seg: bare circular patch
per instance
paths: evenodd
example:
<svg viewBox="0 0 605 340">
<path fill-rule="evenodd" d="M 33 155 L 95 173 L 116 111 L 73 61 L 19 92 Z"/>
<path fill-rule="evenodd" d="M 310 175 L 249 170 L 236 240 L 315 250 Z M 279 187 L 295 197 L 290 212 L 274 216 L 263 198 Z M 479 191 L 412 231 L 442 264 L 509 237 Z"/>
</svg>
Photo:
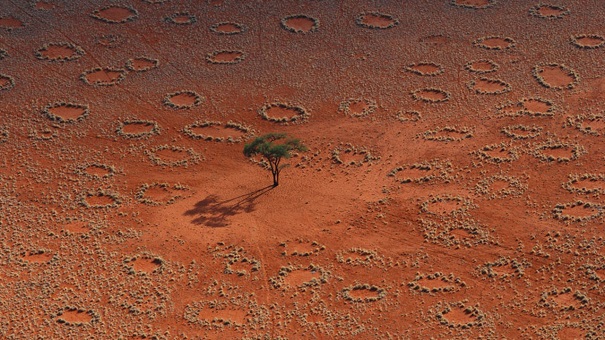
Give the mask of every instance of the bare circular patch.
<svg viewBox="0 0 605 340">
<path fill-rule="evenodd" d="M 571 41 L 573 45 L 579 48 L 584 49 L 594 49 L 599 48 L 605 46 L 605 37 L 595 34 L 582 34 L 576 35 L 571 37 Z"/>
<path fill-rule="evenodd" d="M 54 121 L 62 123 L 71 123 L 78 122 L 84 120 L 88 116 L 90 111 L 88 105 L 68 102 L 59 102 L 51 104 L 44 107 L 43 112 L 46 117 Z"/>
<path fill-rule="evenodd" d="M 514 197 L 518 197 L 524 193 L 528 188 L 526 184 L 516 177 L 501 175 L 493 175 L 479 181 L 475 187 L 475 191 L 477 194 L 484 195 L 488 200 L 499 198 Z"/>
<path fill-rule="evenodd" d="M 554 114 L 555 106 L 553 102 L 549 100 L 537 97 L 530 98 L 523 98 L 517 102 L 507 102 L 497 105 L 497 113 L 500 115 L 513 117 L 525 115 L 535 117 L 552 117 Z"/>
<path fill-rule="evenodd" d="M 8 16 L 4 17 L 0 17 L 0 28 L 10 31 L 14 29 L 19 29 L 24 27 L 25 26 L 24 22 L 19 19 L 16 18 L 11 16 Z"/>
<path fill-rule="evenodd" d="M 203 102 L 204 98 L 200 95 L 193 91 L 186 90 L 179 91 L 167 94 L 163 101 L 164 105 L 174 109 L 189 109 L 199 105 Z"/>
<path fill-rule="evenodd" d="M 242 124 L 240 124 L 230 121 L 226 123 L 207 121 L 201 122 L 197 121 L 184 127 L 183 132 L 188 136 L 194 139 L 199 139 L 208 141 L 223 142 L 238 143 L 250 138 L 254 133 L 252 129 Z"/>
<path fill-rule="evenodd" d="M 100 163 L 91 163 L 89 164 L 84 164 L 77 167 L 75 171 L 76 174 L 85 176 L 86 177 L 94 179 L 105 179 L 113 176 L 117 171 L 113 166 Z"/>
<path fill-rule="evenodd" d="M 511 91 L 513 86 L 499 79 L 492 79 L 483 77 L 476 80 L 471 80 L 468 84 L 468 88 L 478 94 L 488 94 L 492 95 L 503 94 Z"/>
<path fill-rule="evenodd" d="M 541 3 L 532 7 L 531 7 L 529 11 L 531 15 L 537 17 L 547 19 L 560 19 L 569 14 L 570 10 L 562 6 L 553 5 Z"/>
<path fill-rule="evenodd" d="M 56 61 L 69 61 L 78 59 L 85 54 L 84 50 L 80 47 L 74 44 L 67 42 L 60 42 L 56 43 L 50 43 L 44 44 L 42 48 L 38 49 L 36 52 L 36 57 L 41 60 Z"/>
<path fill-rule="evenodd" d="M 258 112 L 260 116 L 264 119 L 269 121 L 278 123 L 299 122 L 304 122 L 308 119 L 310 115 L 303 107 L 285 103 L 278 103 L 273 103 L 264 105 Z"/>
<path fill-rule="evenodd" d="M 332 150 L 332 159 L 334 163 L 349 166 L 361 166 L 365 163 L 372 163 L 380 159 L 380 157 L 374 156 L 369 150 L 364 147 L 358 147 L 351 144 L 344 144 L 346 145 L 341 145 Z"/>
<path fill-rule="evenodd" d="M 75 307 L 66 307 L 54 315 L 53 314 L 53 318 L 56 319 L 57 323 L 63 324 L 69 326 L 81 326 L 88 325 L 93 323 L 97 323 L 100 319 L 99 314 L 92 310 L 87 310 Z"/>
<path fill-rule="evenodd" d="M 479 327 L 483 325 L 483 321 L 485 317 L 484 313 L 477 308 L 471 306 L 467 307 L 461 302 L 456 302 L 454 303 L 448 303 L 443 307 L 439 308 L 439 311 L 436 316 L 439 323 L 448 327 L 465 329 L 473 327 Z"/>
<path fill-rule="evenodd" d="M 124 23 L 128 22 L 133 21 L 138 17 L 138 11 L 132 7 L 124 6 L 108 6 L 96 10 L 91 13 L 91 16 L 96 19 L 108 23 Z"/>
<path fill-rule="evenodd" d="M 473 152 L 473 154 L 483 161 L 493 164 L 508 163 L 515 161 L 519 158 L 519 154 L 517 149 L 509 144 L 502 142 L 504 143 L 494 144 L 484 146 L 477 151 Z"/>
<path fill-rule="evenodd" d="M 471 61 L 465 64 L 465 69 L 473 73 L 482 74 L 494 72 L 498 70 L 500 66 L 492 60 L 484 59 L 479 60 Z"/>
<path fill-rule="evenodd" d="M 476 207 L 471 201 L 462 197 L 447 194 L 443 194 L 432 197 L 428 200 L 422 203 L 420 207 L 420 211 L 427 214 L 445 217 L 446 216 L 454 217 L 462 214 L 469 210 Z"/>
<path fill-rule="evenodd" d="M 270 282 L 275 289 L 298 288 L 304 289 L 306 287 L 320 286 L 319 285 L 327 282 L 330 272 L 325 270 L 321 267 L 312 264 L 306 267 L 300 266 L 293 266 L 293 265 L 280 268 L 277 276 L 269 279 Z"/>
<path fill-rule="evenodd" d="M 532 69 L 532 73 L 535 79 L 543 86 L 547 88 L 559 90 L 562 89 L 571 89 L 575 87 L 579 81 L 579 75 L 572 69 L 562 64 L 550 63 L 546 64 L 541 64 L 537 65 Z"/>
<path fill-rule="evenodd" d="M 428 130 L 422 134 L 423 139 L 433 141 L 445 142 L 456 141 L 460 141 L 472 137 L 474 133 L 472 128 L 466 127 L 447 126 L 432 130 Z"/>
<path fill-rule="evenodd" d="M 319 20 L 315 18 L 305 15 L 299 14 L 287 16 L 281 19 L 281 24 L 284 29 L 293 33 L 308 33 L 317 31 L 319 27 Z"/>
<path fill-rule="evenodd" d="M 399 20 L 391 15 L 378 12 L 365 12 L 358 15 L 355 21 L 357 25 L 365 28 L 376 29 L 386 29 L 395 27 L 399 24 Z"/>
<path fill-rule="evenodd" d="M 450 0 L 450 4 L 459 7 L 473 9 L 483 9 L 491 7 L 495 5 L 496 4 L 496 0 Z"/>
<path fill-rule="evenodd" d="M 95 37 L 95 43 L 102 46 L 109 48 L 114 48 L 120 46 L 124 43 L 126 39 L 123 36 L 114 34 L 103 34 L 105 35 L 100 35 Z"/>
<path fill-rule="evenodd" d="M 456 277 L 452 274 L 446 275 L 439 272 L 431 274 L 422 274 L 418 273 L 413 280 L 408 283 L 408 285 L 412 291 L 423 293 L 451 293 L 459 290 L 467 285 L 458 277 Z"/>
<path fill-rule="evenodd" d="M 98 67 L 83 72 L 80 77 L 83 82 L 89 85 L 98 86 L 112 86 L 117 84 L 124 80 L 126 76 L 126 71 L 122 69 L 107 67 L 102 68 Z"/>
<path fill-rule="evenodd" d="M 414 63 L 407 66 L 405 68 L 406 71 L 414 73 L 418 75 L 425 76 L 436 76 L 441 74 L 445 71 L 442 65 L 431 62 L 420 62 L 418 63 Z"/>
<path fill-rule="evenodd" d="M 0 75 L 0 91 L 4 90 L 8 90 L 13 88 L 15 86 L 15 82 L 13 77 L 7 75 L 1 74 Z"/>
<path fill-rule="evenodd" d="M 530 154 L 544 162 L 551 162 L 555 161 L 559 163 L 569 162 L 569 161 L 578 159 L 581 156 L 587 153 L 584 147 L 578 144 L 565 142 L 550 139 L 545 142 L 536 145 L 534 149 L 530 151 Z"/>
<path fill-rule="evenodd" d="M 385 289 L 374 285 L 366 284 L 357 284 L 352 286 L 346 287 L 342 290 L 342 295 L 344 299 L 352 302 L 361 303 L 365 303 L 374 302 L 382 299 L 386 297 L 387 293 Z"/>
<path fill-rule="evenodd" d="M 117 134 L 127 139 L 145 139 L 160 133 L 160 128 L 156 121 L 152 121 L 136 119 L 130 119 L 121 122 L 116 130 Z"/>
<path fill-rule="evenodd" d="M 478 47 L 490 50 L 505 50 L 515 47 L 516 43 L 514 39 L 508 37 L 492 36 L 485 36 L 487 37 L 482 37 L 474 41 L 473 45 Z"/>
<path fill-rule="evenodd" d="M 517 124 L 519 125 L 512 125 L 503 127 L 501 130 L 502 133 L 511 138 L 520 140 L 525 139 L 529 139 L 534 138 L 540 135 L 543 127 L 533 126 L 529 126 L 523 125 Z"/>
<path fill-rule="evenodd" d="M 202 157 L 191 148 L 186 148 L 177 146 L 165 145 L 160 145 L 144 152 L 155 165 L 175 167 L 176 166 L 182 166 L 186 167 L 198 163 Z"/>
<path fill-rule="evenodd" d="M 33 5 L 34 9 L 39 10 L 50 10 L 54 9 L 58 7 L 57 5 L 50 2 L 44 1 L 36 1 Z"/>
<path fill-rule="evenodd" d="M 444 180 L 450 178 L 449 174 L 452 170 L 452 166 L 450 162 L 446 161 L 442 161 L 437 159 L 437 160 L 424 161 L 422 162 L 399 166 L 390 171 L 387 176 L 395 178 L 399 183 L 421 183 L 430 181 L 436 179 L 440 179 Z"/>
<path fill-rule="evenodd" d="M 116 193 L 108 191 L 102 190 L 98 190 L 96 191 L 91 191 L 87 192 L 80 196 L 79 204 L 87 208 L 115 208 L 119 206 L 122 202 L 120 196 Z"/>
<path fill-rule="evenodd" d="M 136 57 L 138 58 L 129 59 L 126 64 L 126 68 L 131 71 L 138 72 L 143 72 L 159 67 L 159 60 L 147 57 Z"/>
<path fill-rule="evenodd" d="M 569 180 L 563 184 L 563 188 L 573 193 L 588 194 L 605 194 L 605 174 L 583 173 L 585 174 L 573 174 L 569 175 Z"/>
<path fill-rule="evenodd" d="M 209 63 L 216 64 L 237 64 L 245 59 L 245 54 L 243 51 L 235 50 L 218 50 L 207 54 L 206 59 Z"/>
<path fill-rule="evenodd" d="M 451 94 L 443 90 L 436 88 L 422 88 L 412 92 L 412 96 L 414 100 L 422 101 L 429 103 L 439 103 L 449 101 Z"/>
<path fill-rule="evenodd" d="M 579 115 L 571 117 L 568 117 L 566 125 L 574 127 L 583 133 L 594 136 L 601 136 L 605 134 L 605 114 L 590 114 L 588 115 Z"/>
<path fill-rule="evenodd" d="M 144 183 L 139 188 L 134 197 L 140 202 L 152 206 L 169 205 L 174 203 L 183 197 L 183 193 L 189 191 L 190 189 L 184 185 L 178 184 L 171 185 L 167 183 Z"/>
<path fill-rule="evenodd" d="M 128 274 L 148 275 L 154 273 L 159 273 L 163 271 L 166 265 L 166 261 L 164 261 L 161 257 L 153 255 L 149 253 L 143 253 L 133 257 L 129 257 L 124 259 L 124 268 Z"/>
<path fill-rule="evenodd" d="M 375 101 L 371 99 L 363 98 L 351 98 L 341 102 L 338 110 L 349 116 L 356 117 L 363 117 L 373 113 L 377 109 L 377 105 Z"/>
<path fill-rule="evenodd" d="M 178 12 L 164 18 L 164 22 L 180 25 L 189 25 L 193 24 L 197 22 L 197 19 L 195 15 L 191 14 L 188 12 Z"/>
<path fill-rule="evenodd" d="M 226 35 L 234 35 L 243 33 L 247 31 L 247 27 L 242 24 L 234 22 L 220 22 L 214 24 L 210 26 L 210 31 L 211 31 L 217 34 Z"/>
<path fill-rule="evenodd" d="M 422 117 L 419 111 L 398 111 L 395 116 L 400 122 L 415 122 L 419 121 Z"/>
</svg>

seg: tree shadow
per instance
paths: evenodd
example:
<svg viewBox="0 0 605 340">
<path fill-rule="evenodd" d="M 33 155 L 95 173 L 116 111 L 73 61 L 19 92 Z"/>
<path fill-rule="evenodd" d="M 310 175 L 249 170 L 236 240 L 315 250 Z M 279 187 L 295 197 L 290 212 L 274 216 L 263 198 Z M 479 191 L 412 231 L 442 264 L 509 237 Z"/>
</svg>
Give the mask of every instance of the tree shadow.
<svg viewBox="0 0 605 340">
<path fill-rule="evenodd" d="M 273 189 L 275 186 L 268 186 L 249 193 L 225 200 L 221 201 L 218 195 L 210 195 L 195 204 L 193 209 L 188 210 L 182 215 L 189 216 L 196 216 L 191 222 L 198 225 L 203 225 L 214 228 L 225 227 L 229 225 L 228 218 L 243 212 L 248 213 L 252 212 L 256 205 L 255 200 L 259 197 Z"/>
</svg>

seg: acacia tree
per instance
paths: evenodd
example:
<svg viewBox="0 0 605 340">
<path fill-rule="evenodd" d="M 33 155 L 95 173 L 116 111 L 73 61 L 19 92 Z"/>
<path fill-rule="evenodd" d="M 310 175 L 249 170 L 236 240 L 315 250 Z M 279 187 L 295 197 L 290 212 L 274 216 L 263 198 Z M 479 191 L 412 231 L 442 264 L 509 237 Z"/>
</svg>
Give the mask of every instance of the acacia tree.
<svg viewBox="0 0 605 340">
<path fill-rule="evenodd" d="M 291 151 L 299 151 L 301 152 L 309 150 L 306 146 L 301 143 L 299 139 L 293 138 L 284 133 L 270 133 L 256 138 L 250 143 L 245 145 L 243 152 L 246 157 L 260 155 L 268 161 L 273 178 L 273 186 L 275 187 L 279 185 L 279 177 L 282 169 L 290 164 L 281 164 L 282 159 L 291 157 Z"/>
</svg>

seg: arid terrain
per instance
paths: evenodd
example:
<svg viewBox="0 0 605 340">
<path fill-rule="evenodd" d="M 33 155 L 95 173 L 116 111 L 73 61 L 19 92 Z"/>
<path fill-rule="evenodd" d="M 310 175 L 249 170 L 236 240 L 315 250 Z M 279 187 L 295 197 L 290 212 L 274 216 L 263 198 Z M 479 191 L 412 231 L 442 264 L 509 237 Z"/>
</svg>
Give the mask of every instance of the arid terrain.
<svg viewBox="0 0 605 340">
<path fill-rule="evenodd" d="M 526 1 L 522 0 L 423 0 L 411 1 L 251 0 L 81 0 L 1 0 L 0 11 L 0 338 L 16 339 L 605 339 L 605 1 L 599 0 Z M 260 158 L 247 159 L 242 152 L 245 143 L 268 132 L 284 132 L 301 139 L 310 151 L 293 155 L 278 187 L 271 187 L 271 175 Z"/>
</svg>

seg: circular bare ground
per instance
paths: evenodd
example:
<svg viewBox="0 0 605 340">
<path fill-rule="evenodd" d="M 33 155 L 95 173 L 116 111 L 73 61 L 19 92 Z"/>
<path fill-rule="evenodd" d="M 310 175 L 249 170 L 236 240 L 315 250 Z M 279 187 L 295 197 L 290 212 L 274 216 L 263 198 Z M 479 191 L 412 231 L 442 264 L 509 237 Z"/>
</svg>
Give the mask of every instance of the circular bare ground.
<svg viewBox="0 0 605 340">
<path fill-rule="evenodd" d="M 66 307 L 66 308 L 57 313 L 55 317 L 58 323 L 63 324 L 70 326 L 81 326 L 90 324 L 95 323 L 99 321 L 99 315 L 95 311 L 91 310 L 86 310 L 74 307 Z"/>
<path fill-rule="evenodd" d="M 115 167 L 109 165 L 98 163 L 87 164 L 81 165 L 76 168 L 75 173 L 89 178 L 98 179 L 103 179 L 111 177 L 117 172 Z"/>
<path fill-rule="evenodd" d="M 164 18 L 165 22 L 166 22 L 179 25 L 189 25 L 193 24 L 197 22 L 197 19 L 195 15 L 191 14 L 188 12 L 178 12 Z"/>
<path fill-rule="evenodd" d="M 560 19 L 569 14 L 570 10 L 562 6 L 548 4 L 544 4 L 540 3 L 540 4 L 534 6 L 530 8 L 530 14 L 533 16 L 546 19 Z"/>
<path fill-rule="evenodd" d="M 123 202 L 117 193 L 106 191 L 100 190 L 96 191 L 88 192 L 80 196 L 79 204 L 85 207 L 90 208 L 113 208 L 117 207 Z"/>
<path fill-rule="evenodd" d="M 588 115 L 579 115 L 567 118 L 567 126 L 572 126 L 584 133 L 589 135 L 598 136 L 605 134 L 605 114 L 592 114 Z"/>
<path fill-rule="evenodd" d="M 519 179 L 515 177 L 503 175 L 493 175 L 479 181 L 475 187 L 475 193 L 486 196 L 489 199 L 512 197 L 517 197 L 523 194 L 527 189 L 527 185 L 525 184 Z"/>
<path fill-rule="evenodd" d="M 354 302 L 363 303 L 374 302 L 383 299 L 387 294 L 386 290 L 377 286 L 372 285 L 368 284 L 359 284 L 347 287 L 342 290 L 342 294 L 345 300 Z"/>
<path fill-rule="evenodd" d="M 298 14 L 296 15 L 290 15 L 285 17 L 281 19 L 281 24 L 284 29 L 291 32 L 296 33 L 308 33 L 313 32 L 318 30 L 319 26 L 319 20 L 315 18 L 306 15 Z"/>
<path fill-rule="evenodd" d="M 589 194 L 605 194 L 605 174 L 584 173 L 580 175 L 578 174 L 571 174 L 569 177 L 569 181 L 563 184 L 563 187 L 570 192 L 574 193 Z"/>
<path fill-rule="evenodd" d="M 363 98 L 351 98 L 342 102 L 339 107 L 339 111 L 343 112 L 345 114 L 354 117 L 363 117 L 373 113 L 377 109 L 377 105 L 375 101 L 371 99 Z"/>
<path fill-rule="evenodd" d="M 280 268 L 277 276 L 269 279 L 274 288 L 279 289 L 286 289 L 287 287 L 296 288 L 302 288 L 316 286 L 327 282 L 330 273 L 322 268 L 312 264 L 306 267 L 292 265 Z"/>
<path fill-rule="evenodd" d="M 51 140 L 56 137 L 58 136 L 58 132 L 54 129 L 48 128 L 43 128 L 39 129 L 31 129 L 29 132 L 28 137 L 29 137 L 35 140 L 39 140 L 44 141 Z M 0 139 L 0 143 L 2 142 Z"/>
<path fill-rule="evenodd" d="M 53 258 L 54 257 L 51 251 L 37 250 L 39 251 L 28 252 L 24 254 L 23 255 L 22 259 L 27 262 L 32 263 L 37 263 L 41 264 L 46 263 L 50 263 Z"/>
<path fill-rule="evenodd" d="M 56 61 L 69 61 L 78 59 L 85 54 L 84 50 L 80 47 L 74 44 L 67 42 L 60 42 L 56 43 L 50 43 L 44 44 L 42 48 L 38 49 L 36 52 L 36 57 L 41 60 Z"/>
<path fill-rule="evenodd" d="M 36 1 L 34 4 L 34 8 L 37 10 L 50 10 L 54 9 L 58 7 L 57 5 L 50 2 L 42 1 Z"/>
<path fill-rule="evenodd" d="M 571 89 L 576 86 L 579 81 L 579 76 L 574 70 L 562 64 L 551 63 L 549 64 L 540 64 L 535 66 L 532 71 L 533 75 L 540 84 L 547 88 L 554 89 Z"/>
<path fill-rule="evenodd" d="M 241 142 L 249 138 L 253 135 L 252 129 L 242 124 L 235 123 L 230 121 L 225 124 L 220 122 L 203 121 L 205 122 L 195 122 L 184 127 L 183 132 L 188 136 L 194 139 L 200 139 L 210 141 L 222 142 L 225 141 L 234 143 L 237 142 Z"/>
<path fill-rule="evenodd" d="M 437 318 L 441 324 L 446 325 L 449 327 L 462 328 L 467 328 L 475 326 L 481 326 L 484 314 L 474 307 L 466 307 L 461 303 L 456 303 L 448 306 L 442 311 L 437 314 Z"/>
<path fill-rule="evenodd" d="M 467 127 L 445 126 L 447 127 L 438 128 L 433 130 L 429 130 L 423 133 L 422 137 L 426 140 L 445 142 L 454 141 L 460 141 L 469 138 L 473 137 L 473 131 L 471 128 Z"/>
<path fill-rule="evenodd" d="M 479 60 L 471 61 L 465 64 L 465 69 L 471 72 L 481 74 L 489 73 L 494 72 L 498 70 L 500 66 L 492 60 L 484 59 Z"/>
<path fill-rule="evenodd" d="M 514 125 L 506 126 L 501 129 L 501 132 L 505 134 L 505 135 L 514 139 L 529 139 L 534 138 L 540 135 L 543 127 L 533 126 L 529 126 L 523 125 L 517 124 L 519 125 Z"/>
<path fill-rule="evenodd" d="M 15 86 L 15 82 L 13 77 L 7 75 L 1 74 L 0 75 L 0 91 L 3 90 L 7 90 L 11 89 Z"/>
<path fill-rule="evenodd" d="M 595 203 L 579 201 L 563 204 L 557 204 L 553 210 L 554 218 L 564 221 L 582 222 L 597 218 L 602 215 L 603 206 Z"/>
<path fill-rule="evenodd" d="M 378 12 L 365 12 L 358 15 L 355 22 L 358 25 L 365 28 L 376 29 L 386 29 L 395 27 L 399 24 L 399 20 L 391 15 Z"/>
<path fill-rule="evenodd" d="M 559 163 L 569 162 L 569 161 L 578 159 L 578 158 L 586 153 L 585 148 L 578 144 L 564 142 L 553 140 L 546 140 L 548 141 L 536 145 L 534 149 L 530 151 L 533 156 L 544 162 L 551 162 L 555 161 Z"/>
<path fill-rule="evenodd" d="M 488 8 L 492 6 L 496 3 L 496 0 L 450 0 L 450 3 L 455 6 L 464 8 L 477 9 L 483 9 Z"/>
<path fill-rule="evenodd" d="M 115 34 L 103 34 L 105 35 L 100 35 L 95 37 L 95 43 L 108 48 L 114 48 L 120 46 L 124 43 L 126 39 L 123 36 Z"/>
<path fill-rule="evenodd" d="M 469 89 L 473 91 L 478 94 L 489 94 L 493 95 L 502 94 L 512 91 L 512 86 L 509 84 L 499 79 L 492 79 L 483 77 L 476 80 L 471 80 L 468 84 Z"/>
<path fill-rule="evenodd" d="M 415 100 L 421 101 L 429 103 L 439 103 L 448 101 L 450 98 L 450 93 L 440 89 L 434 88 L 422 88 L 424 89 L 419 89 L 412 92 L 412 95 Z"/>
<path fill-rule="evenodd" d="M 89 85 L 100 86 L 112 86 L 117 84 L 121 82 L 126 76 L 126 70 L 108 67 L 101 68 L 99 67 L 84 71 L 79 78 L 85 83 Z"/>
<path fill-rule="evenodd" d="M 474 41 L 473 44 L 478 47 L 490 50 L 504 50 L 512 48 L 517 44 L 514 39 L 508 37 L 492 36 L 488 36 L 486 37 L 482 37 Z"/>
<path fill-rule="evenodd" d="M 168 205 L 174 203 L 179 199 L 183 198 L 183 194 L 189 190 L 189 188 L 180 184 L 170 185 L 166 183 L 144 183 L 139 188 L 134 197 L 140 202 L 151 206 Z"/>
<path fill-rule="evenodd" d="M 130 139 L 144 139 L 160 133 L 160 128 L 158 124 L 154 121 L 143 120 L 137 119 L 133 119 L 129 120 L 126 120 L 120 123 L 117 129 L 117 134 L 125 138 Z"/>
<path fill-rule="evenodd" d="M 332 159 L 334 163 L 349 166 L 361 166 L 365 163 L 371 163 L 380 159 L 380 157 L 374 156 L 369 150 L 364 147 L 359 147 L 349 144 L 344 144 L 346 145 L 341 145 L 332 150 Z"/>
<path fill-rule="evenodd" d="M 592 34 L 583 34 L 579 35 L 572 36 L 571 41 L 573 45 L 579 48 L 586 49 L 594 49 L 599 48 L 605 46 L 605 37 L 600 35 Z"/>
<path fill-rule="evenodd" d="M 451 165 L 448 161 L 433 160 L 399 166 L 390 171 L 387 176 L 395 178 L 399 183 L 421 183 L 430 181 L 437 178 L 443 179 L 447 179 L 451 170 Z"/>
<path fill-rule="evenodd" d="M 405 67 L 405 70 L 423 76 L 436 76 L 444 73 L 444 69 L 441 65 L 431 62 L 421 62 L 417 63 L 411 64 Z"/>
<path fill-rule="evenodd" d="M 237 64 L 245 59 L 245 54 L 243 51 L 235 50 L 218 50 L 207 54 L 206 59 L 209 63 L 216 64 Z"/>
<path fill-rule="evenodd" d="M 159 67 L 159 60 L 147 57 L 136 57 L 138 58 L 129 59 L 126 64 L 126 68 L 131 71 L 139 72 L 143 72 Z"/>
<path fill-rule="evenodd" d="M 258 112 L 260 116 L 264 119 L 269 121 L 278 123 L 299 122 L 303 122 L 307 120 L 310 114 L 302 107 L 285 103 L 278 103 L 265 104 Z"/>
<path fill-rule="evenodd" d="M 10 31 L 10 30 L 22 28 L 25 26 L 23 21 L 14 17 L 10 16 L 5 16 L 7 17 L 0 17 L 0 28 L 2 28 Z"/>
<path fill-rule="evenodd" d="M 203 102 L 204 98 L 200 95 L 193 91 L 186 90 L 179 91 L 167 94 L 163 101 L 164 105 L 165 105 L 174 109 L 188 109 L 199 105 Z"/>
<path fill-rule="evenodd" d="M 145 275 L 153 273 L 157 273 L 161 272 L 166 264 L 164 260 L 161 258 L 148 253 L 144 253 L 133 257 L 124 259 L 124 263 L 126 271 L 130 274 L 140 274 Z"/>
<path fill-rule="evenodd" d="M 415 122 L 419 121 L 422 117 L 419 111 L 398 111 L 396 114 L 396 118 L 401 122 Z"/>
<path fill-rule="evenodd" d="M 199 162 L 201 158 L 201 156 L 191 148 L 187 148 L 176 146 L 166 145 L 162 145 L 145 151 L 145 153 L 154 164 L 162 166 L 169 166 L 173 167 L 178 166 L 187 166 L 195 164 Z"/>
<path fill-rule="evenodd" d="M 485 162 L 493 164 L 508 163 L 512 162 L 518 159 L 519 155 L 517 149 L 509 144 L 505 143 L 501 143 L 497 144 L 493 144 L 484 146 L 477 151 L 472 154 L 476 155 L 480 159 Z"/>
<path fill-rule="evenodd" d="M 133 21 L 138 17 L 138 11 L 132 7 L 122 6 L 107 6 L 92 12 L 91 16 L 96 19 L 108 23 L 124 23 L 128 22 Z"/>
<path fill-rule="evenodd" d="M 465 283 L 461 279 L 456 277 L 452 274 L 446 275 L 439 272 L 432 274 L 422 274 L 418 273 L 412 282 L 407 283 L 411 290 L 423 293 L 452 292 L 456 291 L 465 286 Z"/>
<path fill-rule="evenodd" d="M 239 23 L 233 22 L 220 22 L 214 24 L 210 26 L 210 30 L 215 33 L 223 35 L 232 35 L 244 33 L 248 28 L 244 25 Z"/>
<path fill-rule="evenodd" d="M 71 123 L 81 121 L 87 117 L 90 111 L 88 105 L 68 102 L 58 102 L 51 104 L 47 105 L 43 110 L 44 115 L 50 119 L 57 122 L 66 123 Z"/>
<path fill-rule="evenodd" d="M 476 206 L 469 200 L 461 197 L 447 194 L 435 196 L 422 203 L 420 207 L 421 212 L 433 215 L 448 216 L 455 216 L 463 213 Z"/>
</svg>

